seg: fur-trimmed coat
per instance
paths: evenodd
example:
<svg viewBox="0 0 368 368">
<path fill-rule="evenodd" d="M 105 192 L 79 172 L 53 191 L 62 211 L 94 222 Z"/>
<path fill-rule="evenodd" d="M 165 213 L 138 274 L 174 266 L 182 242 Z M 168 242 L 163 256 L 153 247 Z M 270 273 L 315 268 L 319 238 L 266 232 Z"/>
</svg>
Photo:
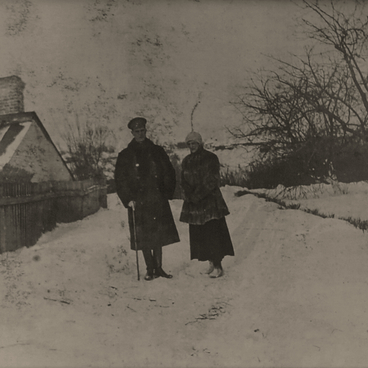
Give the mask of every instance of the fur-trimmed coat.
<svg viewBox="0 0 368 368">
<path fill-rule="evenodd" d="M 175 171 L 164 149 L 148 139 L 141 143 L 136 142 L 134 139 L 128 145 L 128 147 L 119 153 L 115 169 L 115 180 L 117 193 L 123 204 L 128 209 L 128 213 L 131 239 L 131 249 L 135 250 L 135 236 L 133 220 L 135 220 L 135 224 L 137 239 L 137 250 L 152 249 L 156 247 L 175 243 L 180 241 L 168 200 L 172 198 L 176 184 L 176 178 Z M 135 219 L 133 219 L 133 211 L 128 205 L 130 201 L 136 201 L 135 214 Z"/>
<path fill-rule="evenodd" d="M 197 151 L 186 156 L 182 162 L 181 185 L 184 196 L 184 201 L 180 217 L 180 221 L 195 225 L 202 225 L 213 219 L 219 219 L 224 217 L 230 213 L 219 188 L 220 176 L 220 166 L 218 158 L 215 154 L 204 149 L 203 146 L 199 146 Z"/>
</svg>

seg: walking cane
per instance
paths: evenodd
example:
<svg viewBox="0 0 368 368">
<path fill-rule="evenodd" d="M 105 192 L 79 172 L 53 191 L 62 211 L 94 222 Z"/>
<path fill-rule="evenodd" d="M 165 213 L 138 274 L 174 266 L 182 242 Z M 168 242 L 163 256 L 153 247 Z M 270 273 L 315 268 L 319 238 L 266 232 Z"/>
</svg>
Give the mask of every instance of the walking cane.
<svg viewBox="0 0 368 368">
<path fill-rule="evenodd" d="M 138 253 L 137 236 L 136 228 L 135 211 L 135 206 L 133 203 L 132 210 L 133 225 L 134 239 L 136 255 L 136 262 L 137 268 L 138 282 L 140 279 L 139 268 Z"/>
</svg>

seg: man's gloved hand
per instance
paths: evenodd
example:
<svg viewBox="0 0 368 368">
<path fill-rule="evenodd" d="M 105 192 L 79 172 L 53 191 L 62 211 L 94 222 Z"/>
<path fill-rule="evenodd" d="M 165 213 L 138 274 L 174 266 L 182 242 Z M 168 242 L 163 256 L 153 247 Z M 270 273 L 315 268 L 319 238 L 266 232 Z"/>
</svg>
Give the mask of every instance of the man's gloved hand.
<svg viewBox="0 0 368 368">
<path fill-rule="evenodd" d="M 135 203 L 136 205 L 135 201 L 130 201 L 128 204 L 129 208 L 130 206 L 134 211 L 135 209 Z"/>
</svg>

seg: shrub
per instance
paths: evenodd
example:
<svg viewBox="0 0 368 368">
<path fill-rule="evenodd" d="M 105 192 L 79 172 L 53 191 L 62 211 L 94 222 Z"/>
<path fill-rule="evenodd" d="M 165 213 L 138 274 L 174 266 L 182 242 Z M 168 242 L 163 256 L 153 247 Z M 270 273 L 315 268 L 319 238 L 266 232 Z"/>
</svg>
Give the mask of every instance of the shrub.
<svg viewBox="0 0 368 368">
<path fill-rule="evenodd" d="M 220 172 L 220 184 L 221 186 L 230 185 L 234 186 L 247 187 L 248 181 L 248 174 L 247 169 L 238 165 L 237 169 L 230 169 L 230 167 L 226 166 L 222 166 Z"/>
<path fill-rule="evenodd" d="M 270 189 L 275 188 L 280 184 L 286 187 L 300 185 L 309 185 L 315 182 L 315 180 L 310 174 L 308 169 L 302 159 L 297 156 L 291 156 L 281 159 L 269 159 L 265 161 L 257 161 L 252 163 L 249 167 L 247 175 L 248 175 L 247 183 L 246 187 L 250 189 L 263 188 Z"/>
<path fill-rule="evenodd" d="M 333 163 L 336 175 L 338 181 L 347 183 L 368 180 L 368 167 L 367 163 L 368 151 L 368 144 L 350 144 L 342 148 L 338 153 L 337 153 Z"/>
<path fill-rule="evenodd" d="M 7 163 L 0 172 L 0 182 L 20 182 L 24 183 L 27 182 L 31 182 L 31 180 L 34 175 L 34 173 L 30 173 L 23 169 L 14 167 Z"/>
<path fill-rule="evenodd" d="M 67 123 L 66 132 L 62 137 L 67 145 L 68 155 L 65 160 L 74 175 L 78 180 L 82 180 L 92 178 L 104 178 L 104 168 L 108 161 L 103 155 L 105 153 L 110 153 L 114 150 L 106 144 L 107 141 L 112 132 L 107 127 L 107 126 L 96 123 L 87 122 L 83 124 L 77 119 L 74 125 Z"/>
</svg>

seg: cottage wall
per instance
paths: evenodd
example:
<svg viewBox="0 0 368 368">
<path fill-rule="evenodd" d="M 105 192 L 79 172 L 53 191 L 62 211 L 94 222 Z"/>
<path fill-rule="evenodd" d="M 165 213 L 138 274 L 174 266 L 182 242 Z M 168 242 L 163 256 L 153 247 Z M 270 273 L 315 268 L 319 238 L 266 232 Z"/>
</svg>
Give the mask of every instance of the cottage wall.
<svg viewBox="0 0 368 368">
<path fill-rule="evenodd" d="M 9 76 L 11 77 L 0 78 L 0 115 L 4 115 L 8 114 L 24 112 L 24 101 L 23 92 L 25 85 L 23 81 L 17 76 Z"/>
<path fill-rule="evenodd" d="M 72 177 L 62 161 L 62 160 L 53 146 L 46 138 L 37 124 L 33 122 L 26 135 L 20 144 L 17 150 L 9 162 L 9 165 L 26 171 L 34 174 L 31 180 L 32 182 L 53 181 L 71 181 Z"/>
</svg>

